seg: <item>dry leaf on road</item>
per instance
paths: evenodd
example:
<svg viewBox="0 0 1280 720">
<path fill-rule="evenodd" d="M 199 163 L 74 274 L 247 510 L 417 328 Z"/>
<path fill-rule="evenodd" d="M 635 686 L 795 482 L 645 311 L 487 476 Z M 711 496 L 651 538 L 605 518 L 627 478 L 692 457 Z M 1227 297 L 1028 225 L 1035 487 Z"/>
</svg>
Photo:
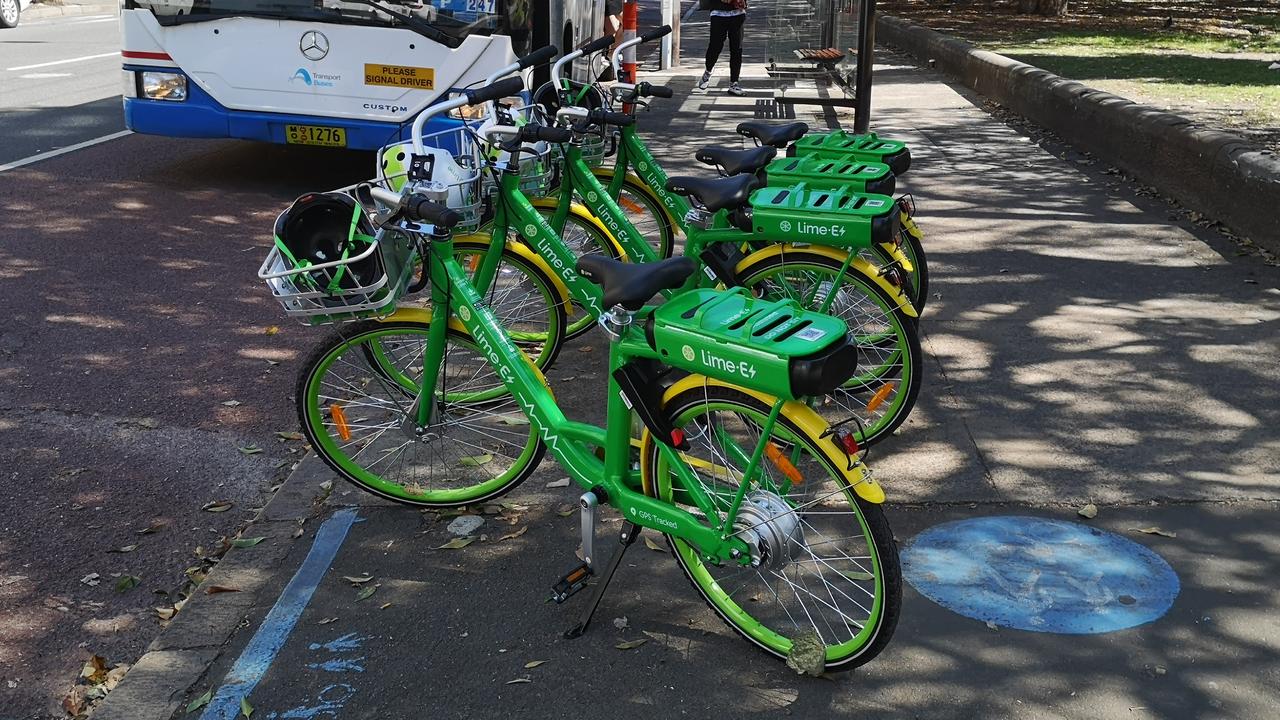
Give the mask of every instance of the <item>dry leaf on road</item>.
<svg viewBox="0 0 1280 720">
<path fill-rule="evenodd" d="M 622 642 L 615 645 L 615 648 L 622 650 L 628 650 L 640 647 L 641 646 L 648 642 L 647 637 L 635 640 Z"/>
</svg>

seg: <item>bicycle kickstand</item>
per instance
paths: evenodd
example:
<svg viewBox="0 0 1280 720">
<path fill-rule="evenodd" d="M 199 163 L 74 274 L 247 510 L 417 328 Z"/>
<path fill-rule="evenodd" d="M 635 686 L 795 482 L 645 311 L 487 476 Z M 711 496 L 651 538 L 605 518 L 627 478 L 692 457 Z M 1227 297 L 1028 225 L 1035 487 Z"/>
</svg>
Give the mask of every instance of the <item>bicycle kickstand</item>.
<svg viewBox="0 0 1280 720">
<path fill-rule="evenodd" d="M 584 634 L 607 588 L 627 549 L 631 546 L 642 531 L 641 527 L 629 521 L 624 521 L 619 538 L 619 545 L 615 549 L 608 565 L 595 588 L 589 603 L 584 609 L 577 625 L 564 633 L 566 639 L 578 638 Z"/>
</svg>

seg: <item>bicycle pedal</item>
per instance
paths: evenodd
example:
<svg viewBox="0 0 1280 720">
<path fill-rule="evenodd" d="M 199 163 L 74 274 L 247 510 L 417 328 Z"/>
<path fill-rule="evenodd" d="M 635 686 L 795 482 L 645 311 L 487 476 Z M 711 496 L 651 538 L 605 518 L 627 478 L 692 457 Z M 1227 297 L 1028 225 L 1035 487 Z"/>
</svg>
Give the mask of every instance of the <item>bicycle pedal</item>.
<svg viewBox="0 0 1280 720">
<path fill-rule="evenodd" d="M 594 576 L 594 570 L 584 561 L 561 577 L 553 587 L 552 599 L 558 604 L 563 603 L 570 597 L 587 586 L 589 579 Z"/>
</svg>

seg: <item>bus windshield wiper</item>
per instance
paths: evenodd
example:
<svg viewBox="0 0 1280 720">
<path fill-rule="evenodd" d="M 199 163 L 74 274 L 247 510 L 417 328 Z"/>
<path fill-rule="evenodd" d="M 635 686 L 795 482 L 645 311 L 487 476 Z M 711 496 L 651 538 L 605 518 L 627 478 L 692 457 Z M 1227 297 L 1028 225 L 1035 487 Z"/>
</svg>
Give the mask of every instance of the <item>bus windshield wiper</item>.
<svg viewBox="0 0 1280 720">
<path fill-rule="evenodd" d="M 382 12 L 389 16 L 401 21 L 406 27 L 431 40 L 442 43 L 451 48 L 456 48 L 461 44 L 461 40 L 430 25 L 410 15 L 391 9 L 372 0 L 341 0 L 345 2 L 366 5 Z"/>
</svg>

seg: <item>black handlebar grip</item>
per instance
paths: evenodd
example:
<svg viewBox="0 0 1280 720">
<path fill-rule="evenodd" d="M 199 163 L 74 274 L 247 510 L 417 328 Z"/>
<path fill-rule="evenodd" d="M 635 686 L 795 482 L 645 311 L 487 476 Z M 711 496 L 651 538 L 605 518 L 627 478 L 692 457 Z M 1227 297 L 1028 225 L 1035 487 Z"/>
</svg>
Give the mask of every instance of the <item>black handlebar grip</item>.
<svg viewBox="0 0 1280 720">
<path fill-rule="evenodd" d="M 643 95 L 661 98 L 673 98 L 673 90 L 669 86 L 661 85 L 654 85 L 645 83 Z"/>
<path fill-rule="evenodd" d="M 602 108 L 592 109 L 588 114 L 588 120 L 593 123 L 612 125 L 622 127 L 629 126 L 635 123 L 635 118 L 629 114 L 616 112 L 607 111 Z"/>
<path fill-rule="evenodd" d="M 519 77 L 510 77 L 477 89 L 465 91 L 468 105 L 475 105 L 518 94 L 524 90 L 524 80 Z"/>
<path fill-rule="evenodd" d="M 614 39 L 612 35 L 606 35 L 582 46 L 580 49 L 584 55 L 589 55 L 602 50 L 606 49 L 612 45 Z"/>
<path fill-rule="evenodd" d="M 412 195 L 405 200 L 403 214 L 411 220 L 428 223 L 450 229 L 457 225 L 462 219 L 459 213 L 447 207 L 434 202 L 420 195 Z"/>
<path fill-rule="evenodd" d="M 519 59 L 518 62 L 521 69 L 525 69 L 530 67 L 544 64 L 554 59 L 558 54 L 558 48 L 552 45 L 548 45 L 537 50 Z"/>
<path fill-rule="evenodd" d="M 521 141 L 528 142 L 546 141 L 554 143 L 563 143 L 571 141 L 573 137 L 572 131 L 565 128 L 526 125 L 521 128 Z"/>
<path fill-rule="evenodd" d="M 663 25 L 648 32 L 640 37 L 641 43 L 647 43 L 665 36 L 672 32 L 671 26 L 667 25 Z"/>
</svg>

